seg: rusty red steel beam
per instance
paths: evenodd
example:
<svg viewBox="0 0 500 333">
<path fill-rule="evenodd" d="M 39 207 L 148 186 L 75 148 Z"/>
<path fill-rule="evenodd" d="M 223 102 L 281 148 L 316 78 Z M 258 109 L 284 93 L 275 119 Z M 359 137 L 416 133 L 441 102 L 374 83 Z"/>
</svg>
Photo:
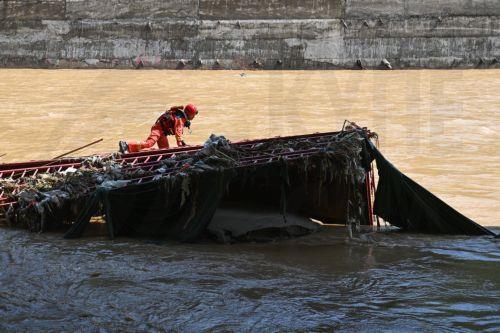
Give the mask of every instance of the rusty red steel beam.
<svg viewBox="0 0 500 333">
<path fill-rule="evenodd" d="M 239 162 L 250 160 L 263 156 L 270 157 L 270 156 L 274 157 L 278 155 L 282 155 L 287 154 L 294 153 L 294 151 L 288 151 L 290 150 L 282 151 L 277 151 L 277 149 L 271 150 L 259 151 L 253 156 L 245 156 L 236 160 Z M 154 161 L 150 162 L 146 162 L 132 165 L 130 168 L 123 168 L 127 170 L 142 168 L 146 168 L 150 169 L 153 167 L 162 165 L 163 159 Z M 314 149 L 318 149 L 324 147 L 329 143 L 318 143 Z M 307 152 L 305 149 L 300 152 Z"/>
<path fill-rule="evenodd" d="M 30 168 L 48 166 L 55 166 L 63 164 L 74 164 L 79 163 L 89 156 L 85 156 L 78 158 L 72 158 L 57 160 L 45 160 L 0 164 L 0 172 L 8 170 L 9 171 Z M 302 139 L 313 138 L 336 135 L 341 132 L 326 132 L 324 133 L 317 133 L 302 135 L 276 137 L 270 138 L 251 140 L 247 140 L 231 143 L 235 145 L 239 146 L 244 145 L 249 145 L 267 142 L 275 140 L 281 140 Z M 138 157 L 163 154 L 170 154 L 182 152 L 186 152 L 200 150 L 204 146 L 191 146 L 187 147 L 179 147 L 173 148 L 132 153 L 122 155 L 122 159 L 129 160 Z M 110 154 L 108 153 L 103 153 L 98 156 L 105 156 Z"/>
<path fill-rule="evenodd" d="M 66 170 L 71 167 L 76 168 L 80 168 L 82 165 L 81 161 L 77 163 L 61 164 L 46 166 L 47 165 L 42 166 L 9 170 L 0 171 L 0 178 L 21 178 L 27 176 L 32 176 L 38 173 L 45 173 L 58 172 Z M 138 168 L 149 163 L 160 163 L 163 160 L 171 156 L 176 153 L 169 153 L 165 154 L 160 154 L 145 156 L 141 158 L 137 157 L 130 157 L 122 159 L 119 159 L 116 161 L 122 164 L 129 164 Z M 197 150 L 193 150 L 183 153 L 195 153 Z M 152 162 L 149 160 L 153 160 Z"/>
<path fill-rule="evenodd" d="M 0 171 L 7 170 L 29 168 L 36 167 L 40 167 L 52 165 L 58 165 L 54 163 L 62 164 L 79 163 L 90 156 L 85 156 L 74 158 L 69 158 L 53 160 L 41 160 L 20 162 L 0 164 Z M 189 147 L 181 147 L 161 150 L 157 150 L 147 151 L 129 154 L 124 154 L 121 156 L 128 157 L 137 157 L 154 154 L 158 152 L 172 152 L 187 151 L 195 149 L 199 149 L 203 146 L 191 146 Z M 111 155 L 111 153 L 101 153 L 96 156 L 102 156 Z"/>
<path fill-rule="evenodd" d="M 294 156 L 300 156 L 309 155 L 318 151 L 319 151 L 320 147 L 316 147 L 311 149 L 306 150 L 292 151 L 285 151 L 273 152 L 272 154 L 259 152 L 256 156 L 250 156 L 242 157 L 236 161 L 241 165 L 247 164 L 248 165 L 252 164 L 255 165 L 262 163 L 268 163 L 278 158 L 283 157 L 288 158 Z M 132 170 L 147 167 L 151 171 L 157 166 L 161 166 L 161 161 L 157 162 L 155 161 L 153 162 L 138 164 L 125 169 Z M 0 202 L 4 201 L 8 198 L 3 197 L 3 190 L 0 196 Z"/>
<path fill-rule="evenodd" d="M 71 167 L 80 167 L 82 163 L 69 163 L 67 164 L 61 164 L 46 166 L 33 167 L 8 170 L 0 171 L 0 178 L 11 178 L 15 176 L 18 177 L 31 176 L 30 172 L 33 172 L 34 174 L 41 173 L 48 173 L 52 172 L 63 171 Z"/>
<path fill-rule="evenodd" d="M 82 161 L 77 161 L 79 162 L 48 165 L 35 166 L 24 168 L 20 168 L 5 170 L 0 171 L 0 178 L 12 178 L 16 177 L 18 178 L 26 176 L 30 176 L 37 173 L 47 173 L 59 171 L 63 171 L 71 167 L 76 168 L 80 168 L 82 165 Z M 134 161 L 133 157 L 126 159 L 119 159 L 116 161 L 124 163 L 123 164 L 127 163 L 127 160 Z"/>
<path fill-rule="evenodd" d="M 313 155 L 321 150 L 318 148 L 313 148 L 307 150 L 291 152 L 286 153 L 275 156 L 257 156 L 241 163 L 240 163 L 234 167 L 238 168 L 252 166 L 260 165 L 264 165 L 270 163 L 275 162 L 284 157 L 285 159 L 290 160 L 297 159 L 301 157 Z M 183 167 L 175 167 L 162 174 L 158 174 L 145 176 L 129 180 L 132 182 L 137 181 L 143 181 L 146 179 L 152 179 L 155 177 L 168 175 L 182 168 Z M 241 162 L 238 159 L 237 162 Z"/>
<path fill-rule="evenodd" d="M 31 176 L 40 173 L 48 173 L 52 172 L 63 171 L 71 167 L 76 168 L 81 167 L 81 161 L 72 159 L 70 163 L 47 165 L 37 166 L 26 168 L 19 168 L 0 171 L 0 178 Z M 156 150 L 148 152 L 144 152 L 124 155 L 121 159 L 116 159 L 123 164 L 128 163 L 136 164 L 143 160 L 147 161 L 153 158 L 158 162 L 177 153 L 194 153 L 203 147 L 200 146 L 184 148 L 184 147 L 165 150 Z M 238 142 L 233 144 L 239 146 L 251 146 L 259 143 L 268 142 L 272 140 L 286 140 L 308 138 L 319 138 L 327 136 L 331 136 L 339 132 L 331 132 L 327 133 L 321 133 L 289 137 L 281 137 L 273 138 Z"/>
<path fill-rule="evenodd" d="M 258 160 L 266 160 L 270 159 L 278 158 L 282 156 L 289 156 L 299 154 L 307 154 L 318 151 L 321 148 L 316 147 L 311 149 L 306 150 L 290 151 L 283 151 L 271 153 L 265 152 L 258 152 L 258 154 L 253 156 L 246 156 L 241 158 L 236 161 L 238 162 L 244 162 Z M 128 167 L 124 167 L 123 170 L 133 170 L 145 167 L 152 168 L 150 167 L 160 166 L 163 160 L 158 161 L 148 162 L 135 164 Z M 48 168 L 56 168 L 57 166 L 51 167 Z M 68 166 L 74 166 L 72 164 Z"/>
<path fill-rule="evenodd" d="M 11 175 L 15 172 L 22 172 L 25 170 L 30 170 L 38 168 L 43 170 L 45 168 L 49 168 L 63 166 L 71 167 L 67 165 L 76 165 L 82 162 L 86 157 L 60 159 L 68 154 L 72 153 L 92 145 L 103 141 L 103 139 L 100 139 L 81 147 L 73 150 L 65 154 L 59 156 L 51 160 L 43 160 L 23 162 L 0 164 L 0 178 L 2 178 L 6 175 Z"/>
<path fill-rule="evenodd" d="M 82 162 L 86 157 L 75 159 L 71 159 L 59 160 L 57 165 L 53 163 L 56 161 L 50 160 L 36 161 L 16 163 L 6 164 L 0 165 L 0 173 L 9 174 L 13 171 L 21 171 L 26 169 L 30 169 L 38 167 L 42 168 L 49 167 L 56 167 L 61 165 L 65 166 L 76 165 Z M 199 150 L 204 147 L 200 146 L 193 146 L 189 147 L 182 147 L 142 152 L 121 155 L 124 156 L 116 161 L 124 161 L 129 162 L 135 159 L 146 158 L 151 156 L 170 155 L 181 152 L 191 152 Z M 279 140 L 307 138 L 330 136 L 339 132 L 330 132 L 328 133 L 320 133 L 305 135 L 285 137 L 279 137 L 263 139 L 243 141 L 232 143 L 233 145 L 242 146 L 252 145 L 265 142 L 268 142 L 272 140 Z M 107 154 L 102 154 L 99 156 L 104 156 Z"/>
<path fill-rule="evenodd" d="M 247 140 L 239 141 L 235 142 L 231 142 L 231 145 L 242 146 L 253 145 L 261 143 L 279 140 L 305 139 L 310 138 L 316 138 L 336 135 L 341 132 L 335 132 L 313 133 L 312 134 L 289 136 L 279 136 L 270 138 Z M 165 149 L 161 149 L 143 152 L 131 153 L 123 155 L 126 158 L 141 156 L 145 156 L 153 154 L 160 154 L 181 152 L 185 152 L 195 150 L 200 150 L 204 146 L 200 145 L 199 146 L 181 147 Z"/>
<path fill-rule="evenodd" d="M 262 154 L 258 154 L 254 156 L 243 157 L 237 160 L 237 161 L 240 166 L 249 165 L 258 165 L 262 163 L 268 163 L 279 158 L 290 158 L 296 156 L 306 156 L 319 151 L 320 147 L 316 147 L 311 149 L 289 152 L 291 151 L 281 151 L 277 153 L 272 154 L 266 153 Z M 156 167 L 160 166 L 162 162 L 153 162 L 146 165 L 148 170 L 148 171 L 152 171 Z M 3 190 L 0 195 L 0 203 L 8 204 L 12 201 L 16 201 L 3 196 Z M 126 169 L 132 170 L 142 168 L 145 166 L 141 165 L 136 165 Z M 180 167 L 175 167 L 170 170 L 167 174 L 176 170 Z"/>
<path fill-rule="evenodd" d="M 259 151 L 255 155 L 242 157 L 237 160 L 239 163 L 256 159 L 267 159 L 270 157 L 275 157 L 283 155 L 289 155 L 295 152 L 287 150 L 283 151 L 276 149 L 271 150 Z M 156 159 L 155 161 L 139 163 L 131 165 L 128 167 L 124 167 L 123 170 L 134 170 L 139 168 L 144 169 L 148 171 L 152 171 L 155 167 L 159 167 L 163 163 L 163 159 Z M 302 150 L 297 152 L 303 153 L 307 153 L 310 151 L 315 151 L 327 145 L 329 143 L 318 143 L 315 147 L 310 150 Z M 192 153 L 191 151 L 187 153 Z"/>
<path fill-rule="evenodd" d="M 277 161 L 281 158 L 290 159 L 294 159 L 302 157 L 311 155 L 320 151 L 321 148 L 311 148 L 311 149 L 283 152 L 278 153 L 274 156 L 268 154 L 264 155 L 259 155 L 255 156 L 247 157 L 237 160 L 238 164 L 237 167 L 253 166 L 262 165 L 273 162 Z M 6 197 L 1 196 L 0 199 L 0 208 L 1 208 L 15 204 L 17 202 L 14 198 Z M 160 174 L 150 175 L 130 180 L 132 182 L 136 181 L 140 183 L 145 181 L 148 179 L 152 179 Z M 182 167 L 176 167 L 169 170 L 166 173 L 160 175 L 163 176 L 173 173 Z"/>
<path fill-rule="evenodd" d="M 71 158 L 55 160 L 42 160 L 10 163 L 0 164 L 0 172 L 7 170 L 17 170 L 21 169 L 49 166 L 56 166 L 62 164 L 72 164 L 81 163 L 82 161 L 91 156 L 85 156 L 77 158 Z M 133 157 L 138 157 L 150 155 L 155 154 L 158 152 L 170 152 L 174 153 L 178 152 L 194 150 L 201 149 L 203 146 L 191 146 L 189 147 L 184 147 L 161 150 L 156 150 L 152 151 L 129 154 L 123 154 L 122 156 L 126 159 L 130 159 Z M 103 153 L 97 155 L 103 157 L 111 153 Z"/>
<path fill-rule="evenodd" d="M 297 158 L 298 157 L 311 154 L 318 151 L 318 148 L 314 148 L 307 151 L 281 152 L 273 156 L 269 156 L 269 154 L 265 154 L 265 156 L 251 156 L 240 159 L 240 166 L 265 164 L 284 156 L 289 159 Z M 322 137 L 335 135 L 340 132 L 329 132 L 327 133 L 319 133 L 288 137 L 281 137 L 266 139 L 255 140 L 238 142 L 237 145 L 251 146 L 259 143 L 268 142 L 271 140 L 288 140 L 293 139 Z M 163 152 L 168 154 L 158 154 L 158 150 L 145 153 L 147 154 L 142 153 L 128 154 L 126 159 L 130 160 L 135 157 L 144 156 L 152 156 L 154 155 L 159 156 L 156 161 L 161 161 L 161 155 L 171 155 L 181 151 L 196 152 L 200 147 L 188 147 L 191 149 L 173 149 L 163 150 Z M 11 205 L 16 203 L 14 199 L 3 197 L 3 190 L 0 199 L 0 207 Z M 153 175 L 138 179 L 141 183 L 146 178 L 153 178 L 158 175 Z M 177 168 L 170 170 L 167 174 L 172 172 L 179 168 Z M 140 168 L 140 163 L 138 163 L 136 168 Z M 59 167 L 55 165 L 50 167 Z M 249 161 L 245 161 L 246 158 Z M 153 164 L 157 164 L 154 161 Z"/>
<path fill-rule="evenodd" d="M 32 161 L 20 162 L 8 163 L 0 164 L 0 172 L 4 171 L 5 170 L 20 169 L 34 167 L 47 165 L 52 164 L 53 166 L 55 161 L 51 160 L 39 160 L 37 161 Z M 82 159 L 80 158 L 70 158 L 66 159 L 63 159 L 56 161 L 60 164 L 76 163 L 80 161 Z"/>
</svg>

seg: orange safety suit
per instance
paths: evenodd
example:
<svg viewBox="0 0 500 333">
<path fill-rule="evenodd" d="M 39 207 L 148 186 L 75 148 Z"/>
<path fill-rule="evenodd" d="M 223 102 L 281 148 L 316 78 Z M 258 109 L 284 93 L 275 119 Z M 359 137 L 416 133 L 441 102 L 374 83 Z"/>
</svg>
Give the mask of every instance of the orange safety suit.
<svg viewBox="0 0 500 333">
<path fill-rule="evenodd" d="M 156 149 L 153 147 L 157 142 L 158 148 L 163 149 L 169 148 L 168 135 L 174 135 L 178 146 L 183 146 L 184 144 L 182 137 L 184 128 L 186 125 L 187 120 L 181 111 L 183 107 L 172 107 L 172 108 L 159 117 L 155 124 L 152 126 L 150 135 L 144 142 L 137 142 L 133 141 L 127 142 L 129 153 Z"/>
</svg>

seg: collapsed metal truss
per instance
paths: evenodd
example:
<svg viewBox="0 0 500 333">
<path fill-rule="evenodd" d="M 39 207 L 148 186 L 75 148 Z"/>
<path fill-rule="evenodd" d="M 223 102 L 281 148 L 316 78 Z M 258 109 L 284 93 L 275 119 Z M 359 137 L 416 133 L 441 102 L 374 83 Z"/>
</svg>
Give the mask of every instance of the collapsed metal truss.
<svg viewBox="0 0 500 333">
<path fill-rule="evenodd" d="M 327 138 L 337 135 L 341 132 L 328 132 L 303 135 L 270 138 L 237 142 L 230 144 L 242 148 L 250 150 L 258 145 L 278 141 L 310 142 L 314 143 L 314 147 L 300 150 L 283 149 L 257 150 L 254 155 L 241 157 L 235 160 L 237 167 L 242 167 L 252 165 L 259 165 L 274 162 L 280 159 L 288 160 L 305 157 L 316 153 L 326 146 Z M 77 169 L 81 167 L 87 157 L 69 158 L 55 160 L 44 160 L 4 164 L 0 164 L 0 179 L 19 179 L 22 185 L 22 178 L 33 177 L 38 175 L 62 172 L 71 168 Z M 203 148 L 203 146 L 190 146 L 159 150 L 154 150 L 120 155 L 115 160 L 125 170 L 131 171 L 139 169 L 146 171 L 153 171 L 162 165 L 163 161 L 180 154 L 194 154 Z M 5 211 L 11 206 L 16 205 L 17 199 L 14 192 L 6 196 L 2 187 L 0 188 L 0 212 Z M 373 173 L 367 173 L 367 198 L 372 199 L 374 188 Z M 153 179 L 156 175 L 148 175 L 129 180 L 132 183 L 141 183 Z M 164 175 L 179 172 L 184 166 L 179 164 L 170 168 Z M 372 200 L 368 200 L 368 210 L 372 212 Z M 108 157 L 112 154 L 99 154 L 100 157 Z M 373 226 L 373 217 L 370 213 L 370 222 Z"/>
</svg>

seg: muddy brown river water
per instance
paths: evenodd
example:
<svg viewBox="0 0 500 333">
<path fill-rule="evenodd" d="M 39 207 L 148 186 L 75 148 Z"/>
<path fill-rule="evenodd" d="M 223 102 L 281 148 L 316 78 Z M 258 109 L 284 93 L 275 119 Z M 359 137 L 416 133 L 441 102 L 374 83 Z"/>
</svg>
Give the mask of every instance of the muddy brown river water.
<svg viewBox="0 0 500 333">
<path fill-rule="evenodd" d="M 500 331 L 500 248 L 498 240 L 488 237 L 445 237 L 391 232 L 363 234 L 350 241 L 342 228 L 329 228 L 317 234 L 291 240 L 282 240 L 269 244 L 182 244 L 144 240 L 88 238 L 72 241 L 62 240 L 60 235 L 31 234 L 21 231 L 0 229 L 0 332 L 50 332 L 222 331 L 264 332 L 273 331 Z M 400 169 L 476 222 L 500 233 L 500 141 L 500 70 L 428 71 L 156 71 L 0 70 L 0 155 L 6 153 L 1 162 L 52 157 L 102 137 L 104 142 L 80 153 L 86 154 L 116 150 L 118 139 L 143 139 L 154 121 L 166 106 L 194 102 L 201 110 L 185 140 L 193 144 L 202 143 L 211 133 L 223 134 L 231 140 L 337 130 L 347 118 L 380 133 L 382 152 Z"/>
</svg>

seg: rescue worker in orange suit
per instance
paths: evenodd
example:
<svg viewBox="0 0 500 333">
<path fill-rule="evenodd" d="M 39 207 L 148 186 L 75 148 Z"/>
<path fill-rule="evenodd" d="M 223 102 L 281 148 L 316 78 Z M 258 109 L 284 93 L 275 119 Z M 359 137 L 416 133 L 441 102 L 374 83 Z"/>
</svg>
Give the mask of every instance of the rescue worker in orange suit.
<svg viewBox="0 0 500 333">
<path fill-rule="evenodd" d="M 121 153 L 130 153 L 149 150 L 153 150 L 153 147 L 157 142 L 158 148 L 163 149 L 169 148 L 169 144 L 167 136 L 174 135 L 178 146 L 186 146 L 186 144 L 182 138 L 183 134 L 183 130 L 185 127 L 190 128 L 191 122 L 198 113 L 197 109 L 192 103 L 185 106 L 173 106 L 158 118 L 154 125 L 152 126 L 150 135 L 145 141 L 141 142 L 129 141 L 131 142 L 119 141 L 119 148 Z"/>
</svg>

